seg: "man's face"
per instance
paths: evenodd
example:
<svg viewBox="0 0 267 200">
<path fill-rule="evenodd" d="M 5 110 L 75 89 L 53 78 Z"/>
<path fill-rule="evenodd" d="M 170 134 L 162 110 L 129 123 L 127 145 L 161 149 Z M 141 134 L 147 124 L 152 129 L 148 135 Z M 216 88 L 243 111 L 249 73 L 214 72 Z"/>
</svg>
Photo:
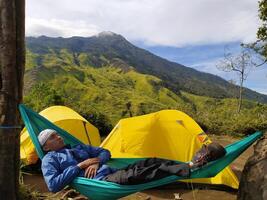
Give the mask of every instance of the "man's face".
<svg viewBox="0 0 267 200">
<path fill-rule="evenodd" d="M 209 157 L 209 153 L 208 149 L 206 145 L 203 145 L 201 149 L 198 151 L 197 151 L 192 160 L 192 161 L 195 165 L 199 167 L 204 165 L 208 163 Z"/>
<path fill-rule="evenodd" d="M 59 150 L 65 146 L 63 139 L 55 132 L 51 134 L 45 143 L 43 147 L 44 150 L 47 151 L 55 151 Z"/>
</svg>

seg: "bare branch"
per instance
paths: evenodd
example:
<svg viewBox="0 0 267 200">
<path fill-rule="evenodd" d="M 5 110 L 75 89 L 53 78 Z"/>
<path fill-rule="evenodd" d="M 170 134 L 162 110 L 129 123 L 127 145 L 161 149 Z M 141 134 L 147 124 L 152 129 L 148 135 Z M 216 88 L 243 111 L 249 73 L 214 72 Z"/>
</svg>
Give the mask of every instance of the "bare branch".
<svg viewBox="0 0 267 200">
<path fill-rule="evenodd" d="M 259 67 L 265 64 L 266 62 L 267 64 L 267 57 L 262 63 L 258 64 L 253 62 L 253 65 L 255 65 L 255 67 Z"/>
<path fill-rule="evenodd" d="M 239 99 L 238 112 L 240 112 L 241 106 L 242 104 L 243 86 L 244 81 L 246 80 L 252 68 L 258 66 L 254 61 L 253 58 L 254 58 L 252 53 L 247 47 L 246 49 L 244 45 L 241 45 L 242 49 L 240 53 L 238 54 L 234 54 L 229 51 L 227 47 L 225 47 L 224 56 L 224 58 L 218 62 L 216 66 L 219 70 L 227 72 L 235 72 L 238 74 L 239 82 Z"/>
</svg>

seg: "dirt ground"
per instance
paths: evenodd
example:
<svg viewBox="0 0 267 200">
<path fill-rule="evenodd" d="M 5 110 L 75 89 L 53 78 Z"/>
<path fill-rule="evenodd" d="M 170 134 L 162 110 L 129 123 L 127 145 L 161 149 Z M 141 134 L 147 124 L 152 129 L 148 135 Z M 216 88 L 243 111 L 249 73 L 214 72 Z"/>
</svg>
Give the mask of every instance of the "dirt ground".
<svg viewBox="0 0 267 200">
<path fill-rule="evenodd" d="M 191 184 L 182 184 L 177 183 L 159 188 L 147 190 L 133 194 L 129 196 L 120 199 L 123 200 L 168 200 L 175 199 L 175 197 L 180 196 L 182 200 L 212 200 L 216 199 L 225 200 L 232 200 L 236 199 L 236 195 L 237 191 L 232 190 L 228 190 L 224 188 L 219 188 L 221 187 L 211 189 L 211 188 L 201 186 L 193 185 L 193 191 Z M 48 192 L 47 188 L 41 175 L 30 175 L 24 174 L 24 183 L 30 187 L 40 192 L 44 193 Z M 245 163 L 248 158 L 253 154 L 253 146 L 252 146 L 238 157 L 230 166 L 236 174 L 239 179 Z M 221 136 L 210 136 L 212 141 L 216 141 L 223 145 L 226 145 L 236 140 L 229 137 Z"/>
</svg>

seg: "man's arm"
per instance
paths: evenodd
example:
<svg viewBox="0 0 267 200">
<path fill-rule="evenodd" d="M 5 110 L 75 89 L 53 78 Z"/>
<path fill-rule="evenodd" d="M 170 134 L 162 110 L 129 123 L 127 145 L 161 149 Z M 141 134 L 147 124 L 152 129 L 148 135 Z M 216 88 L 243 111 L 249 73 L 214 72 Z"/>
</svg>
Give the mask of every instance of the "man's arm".
<svg viewBox="0 0 267 200">
<path fill-rule="evenodd" d="M 106 149 L 100 147 L 96 147 L 88 145 L 84 145 L 85 150 L 86 150 L 91 158 L 94 158 L 99 159 L 99 164 L 101 165 L 106 163 L 111 157 L 110 151 Z M 97 162 L 93 163 L 94 164 Z"/>
<path fill-rule="evenodd" d="M 64 171 L 60 171 L 59 163 L 52 157 L 48 156 L 49 157 L 44 157 L 44 159 L 42 161 L 42 167 L 41 165 L 43 175 L 46 183 L 48 187 L 49 191 L 54 192 L 58 192 L 71 182 L 77 177 L 81 170 L 81 168 L 80 167 L 76 165 L 68 167 L 69 168 L 64 169 Z"/>
</svg>

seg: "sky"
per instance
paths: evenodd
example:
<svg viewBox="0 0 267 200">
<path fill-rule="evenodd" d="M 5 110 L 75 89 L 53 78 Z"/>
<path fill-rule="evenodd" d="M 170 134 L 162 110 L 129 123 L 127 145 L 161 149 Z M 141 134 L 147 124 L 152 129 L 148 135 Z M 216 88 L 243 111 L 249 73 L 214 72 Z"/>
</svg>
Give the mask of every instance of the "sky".
<svg viewBox="0 0 267 200">
<path fill-rule="evenodd" d="M 80 36 L 89 37 L 103 31 L 111 31 L 121 35 L 137 46 L 148 50 L 155 54 L 167 59 L 201 71 L 212 73 L 220 76 L 228 80 L 238 78 L 233 74 L 220 71 L 216 68 L 216 64 L 223 58 L 225 46 L 229 47 L 231 52 L 236 53 L 240 50 L 240 43 L 248 43 L 256 40 L 256 33 L 260 23 L 258 16 L 258 4 L 256 0 L 155 0 L 49 0 L 44 0 L 40 1 L 32 0 L 26 0 L 26 36 L 37 36 L 44 35 L 54 37 L 63 37 Z M 267 95 L 267 66 L 251 70 L 244 86 Z"/>
</svg>

